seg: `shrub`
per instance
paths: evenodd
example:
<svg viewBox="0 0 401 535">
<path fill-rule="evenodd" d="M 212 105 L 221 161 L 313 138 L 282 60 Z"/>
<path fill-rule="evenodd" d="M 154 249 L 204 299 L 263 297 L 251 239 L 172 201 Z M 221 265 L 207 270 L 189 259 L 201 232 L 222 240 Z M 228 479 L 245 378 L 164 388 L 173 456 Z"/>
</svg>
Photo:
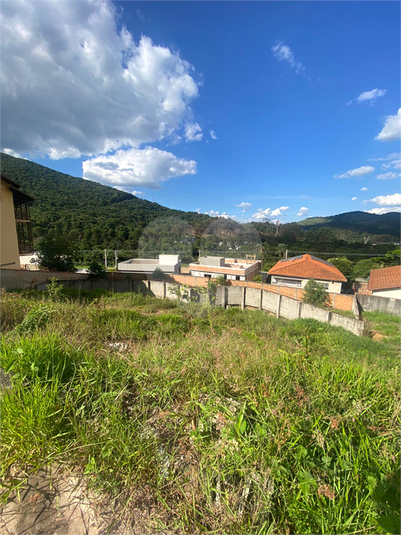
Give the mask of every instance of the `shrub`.
<svg viewBox="0 0 401 535">
<path fill-rule="evenodd" d="M 44 237 L 38 245 L 38 251 L 37 256 L 39 265 L 43 268 L 51 270 L 67 272 L 75 272 L 76 270 L 74 263 L 75 249 L 74 245 L 63 236 L 61 235 L 50 235 L 45 238 Z"/>
<path fill-rule="evenodd" d="M 314 279 L 310 279 L 305 287 L 305 292 L 303 298 L 303 302 L 317 306 L 324 306 L 328 304 L 328 297 L 326 292 L 323 286 L 315 281 Z"/>
<path fill-rule="evenodd" d="M 89 266 L 88 272 L 90 280 L 91 279 L 106 279 L 107 275 L 104 266 L 96 261 L 92 261 Z"/>
<path fill-rule="evenodd" d="M 165 275 L 163 270 L 162 270 L 158 267 L 156 267 L 152 274 L 152 279 L 157 280 L 164 280 Z"/>
</svg>

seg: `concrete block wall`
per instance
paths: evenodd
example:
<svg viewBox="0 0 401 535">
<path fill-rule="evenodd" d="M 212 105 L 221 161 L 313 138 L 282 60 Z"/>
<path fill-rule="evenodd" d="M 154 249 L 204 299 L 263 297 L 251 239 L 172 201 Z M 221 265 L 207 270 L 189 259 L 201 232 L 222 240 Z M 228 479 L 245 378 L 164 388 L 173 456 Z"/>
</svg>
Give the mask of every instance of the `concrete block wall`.
<svg viewBox="0 0 401 535">
<path fill-rule="evenodd" d="M 280 311 L 279 316 L 290 320 L 299 319 L 301 312 L 301 307 L 302 303 L 296 300 L 285 296 L 281 296 L 280 303 Z"/>
<path fill-rule="evenodd" d="M 178 277 L 183 280 L 182 284 L 187 284 L 194 278 L 196 283 L 191 291 L 192 295 L 197 295 L 200 303 L 209 303 L 209 297 L 207 293 L 196 294 L 196 286 L 207 286 L 207 280 L 185 276 L 174 276 L 174 282 L 148 280 L 125 274 L 110 274 L 107 280 L 89 280 L 86 274 L 50 272 L 31 272 L 23 270 L 2 270 L 1 285 L 7 289 L 35 287 L 45 291 L 49 279 L 55 277 L 67 288 L 90 290 L 101 288 L 115 292 L 133 292 L 152 295 L 159 298 L 176 299 L 175 295 L 168 291 L 176 285 Z M 305 303 L 277 292 L 273 292 L 260 285 L 253 284 L 250 288 L 245 284 L 218 287 L 216 293 L 216 305 L 225 307 L 230 306 L 249 307 L 265 310 L 287 319 L 310 318 L 344 328 L 358 335 L 362 334 L 364 329 L 364 322 L 350 318 Z M 386 305 L 386 312 L 395 313 L 400 313 L 401 301 L 373 296 L 358 296 L 358 300 L 365 309 Z M 350 298 L 354 304 L 354 296 L 338 296 Z"/>
<path fill-rule="evenodd" d="M 401 299 L 387 298 L 379 296 L 359 294 L 356 294 L 356 298 L 358 302 L 361 306 L 364 311 L 373 312 L 377 311 L 378 312 L 393 314 L 401 316 Z"/>
</svg>

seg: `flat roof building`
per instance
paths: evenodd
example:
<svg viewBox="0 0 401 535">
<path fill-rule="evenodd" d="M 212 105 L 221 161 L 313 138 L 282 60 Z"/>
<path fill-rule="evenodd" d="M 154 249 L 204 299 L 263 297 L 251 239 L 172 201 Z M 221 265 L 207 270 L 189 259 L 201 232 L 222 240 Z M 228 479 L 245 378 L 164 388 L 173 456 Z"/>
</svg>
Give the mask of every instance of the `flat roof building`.
<svg viewBox="0 0 401 535">
<path fill-rule="evenodd" d="M 131 259 L 118 263 L 118 271 L 127 272 L 141 273 L 149 275 L 153 273 L 156 268 L 161 270 L 167 274 L 179 274 L 181 269 L 181 263 L 179 259 L 179 255 L 171 255 L 161 254 L 158 259 Z"/>
<path fill-rule="evenodd" d="M 189 271 L 190 275 L 199 277 L 216 278 L 223 276 L 227 280 L 252 281 L 259 273 L 261 261 L 238 259 L 226 259 L 225 257 L 205 256 L 200 257 L 198 262 L 189 263 Z"/>
</svg>

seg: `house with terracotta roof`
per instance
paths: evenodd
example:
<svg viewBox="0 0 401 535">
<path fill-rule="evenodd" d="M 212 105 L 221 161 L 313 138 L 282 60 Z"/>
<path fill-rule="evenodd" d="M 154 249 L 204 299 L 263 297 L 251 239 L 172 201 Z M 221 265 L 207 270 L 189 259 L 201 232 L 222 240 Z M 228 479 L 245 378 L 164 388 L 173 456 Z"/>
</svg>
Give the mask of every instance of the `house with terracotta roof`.
<svg viewBox="0 0 401 535">
<path fill-rule="evenodd" d="M 326 291 L 333 293 L 341 293 L 342 283 L 347 281 L 346 277 L 331 263 L 308 254 L 304 254 L 290 258 L 281 260 L 274 265 L 268 272 L 271 277 L 271 285 L 286 286 L 298 288 L 304 288 L 309 280 L 313 279 L 324 287 Z"/>
<path fill-rule="evenodd" d="M 241 259 L 226 259 L 225 257 L 205 256 L 201 256 L 198 261 L 189 264 L 189 271 L 190 275 L 198 277 L 204 277 L 214 279 L 220 277 L 224 277 L 225 280 L 252 281 L 259 273 L 261 262 L 257 260 Z"/>
<path fill-rule="evenodd" d="M 401 299 L 401 265 L 379 269 L 375 269 L 371 271 L 368 283 L 368 290 L 374 295 L 391 298 Z"/>
</svg>

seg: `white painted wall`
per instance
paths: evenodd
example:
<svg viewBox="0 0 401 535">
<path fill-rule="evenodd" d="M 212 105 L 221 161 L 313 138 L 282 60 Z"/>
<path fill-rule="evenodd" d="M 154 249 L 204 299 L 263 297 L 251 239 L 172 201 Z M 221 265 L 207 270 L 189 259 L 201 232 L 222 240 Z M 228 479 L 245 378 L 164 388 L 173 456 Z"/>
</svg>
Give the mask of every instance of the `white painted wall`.
<svg viewBox="0 0 401 535">
<path fill-rule="evenodd" d="M 389 298 L 401 299 L 401 288 L 397 288 L 393 289 L 383 290 L 378 290 L 372 291 L 372 295 Z"/>
</svg>

